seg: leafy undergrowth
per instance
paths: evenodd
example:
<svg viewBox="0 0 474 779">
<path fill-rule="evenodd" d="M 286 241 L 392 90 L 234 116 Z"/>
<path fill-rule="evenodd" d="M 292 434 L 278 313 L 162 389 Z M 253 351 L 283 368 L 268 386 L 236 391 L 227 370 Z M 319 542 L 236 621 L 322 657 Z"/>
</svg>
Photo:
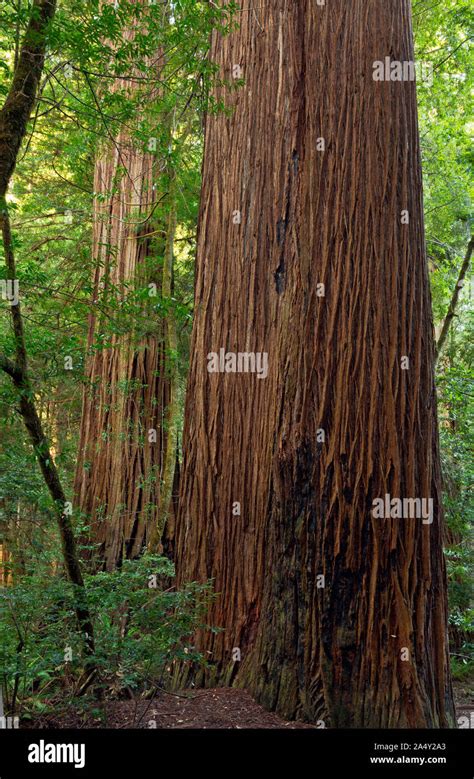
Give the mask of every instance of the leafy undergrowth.
<svg viewBox="0 0 474 779">
<path fill-rule="evenodd" d="M 200 663 L 203 659 L 194 648 L 190 638 L 198 628 L 205 628 L 204 617 L 212 597 L 210 584 L 191 583 L 178 591 L 172 584 L 174 569 L 169 559 L 146 555 L 138 560 L 125 562 L 120 570 L 88 576 L 86 580 L 87 601 L 94 624 L 95 653 L 92 659 L 96 672 L 88 688 L 83 688 L 88 681 L 82 643 L 75 619 L 73 587 L 61 576 L 41 575 L 22 578 L 21 584 L 0 589 L 0 645 L 2 649 L 0 681 L 6 715 L 34 719 L 51 711 L 83 710 L 86 717 L 94 716 L 105 708 L 108 701 L 116 701 L 126 696 L 130 698 L 151 697 L 175 663 L 186 662 Z"/>
</svg>

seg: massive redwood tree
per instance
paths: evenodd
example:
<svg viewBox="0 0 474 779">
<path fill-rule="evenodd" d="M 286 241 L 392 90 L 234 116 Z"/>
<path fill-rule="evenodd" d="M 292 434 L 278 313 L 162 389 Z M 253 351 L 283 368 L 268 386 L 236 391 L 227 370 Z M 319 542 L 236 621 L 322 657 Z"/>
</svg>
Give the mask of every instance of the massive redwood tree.
<svg viewBox="0 0 474 779">
<path fill-rule="evenodd" d="M 214 35 L 211 54 L 228 80 L 242 71 L 245 87 L 216 95 L 234 106 L 234 112 L 207 118 L 195 301 L 196 306 L 184 438 L 184 461 L 177 532 L 177 559 L 179 580 L 214 578 L 218 595 L 209 619 L 225 631 L 197 637 L 212 663 L 207 680 L 243 684 L 263 703 L 285 715 L 320 720 L 333 727 L 447 727 L 454 719 L 448 663 L 446 600 L 430 292 L 424 245 L 422 195 L 415 82 L 374 80 L 374 61 L 413 61 L 410 0 L 330 0 L 321 6 L 313 0 L 268 0 L 257 8 L 245 2 L 238 31 L 226 38 Z M 267 352 L 268 374 L 208 371 L 209 352 Z M 432 499 L 432 517 L 379 517 L 372 509 L 374 499 Z"/>
</svg>

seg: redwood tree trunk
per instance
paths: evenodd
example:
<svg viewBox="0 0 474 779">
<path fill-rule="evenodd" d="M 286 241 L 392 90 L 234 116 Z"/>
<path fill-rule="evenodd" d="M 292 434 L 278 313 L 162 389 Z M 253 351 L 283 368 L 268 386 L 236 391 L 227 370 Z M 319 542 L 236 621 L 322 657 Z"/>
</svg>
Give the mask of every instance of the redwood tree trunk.
<svg viewBox="0 0 474 779">
<path fill-rule="evenodd" d="M 241 30 L 226 38 L 214 37 L 211 54 L 229 79 L 236 64 L 242 66 L 245 86 L 233 94 L 234 114 L 208 117 L 197 264 L 196 307 L 184 437 L 184 458 L 176 542 L 179 581 L 214 577 L 218 597 L 208 619 L 226 630 L 197 638 L 214 666 L 209 681 L 242 683 L 266 705 L 287 717 L 301 716 L 335 727 L 429 727 L 450 725 L 454 715 L 448 664 L 446 598 L 430 293 L 424 247 L 422 195 L 415 84 L 373 80 L 373 61 L 414 59 L 409 0 L 333 0 L 320 7 L 312 0 L 267 0 L 264 14 L 257 9 L 240 14 Z M 208 354 L 223 348 L 229 352 L 268 352 L 268 377 L 260 380 L 255 373 L 208 373 Z M 374 518 L 373 501 L 388 494 L 393 498 L 433 498 L 433 522 L 425 525 L 421 518 Z"/>
<path fill-rule="evenodd" d="M 165 325 L 157 309 L 161 294 L 165 230 L 160 205 L 166 196 L 157 190 L 162 164 L 156 139 L 148 139 L 148 151 L 132 139 L 129 129 L 124 129 L 100 151 L 95 165 L 93 247 L 95 261 L 94 301 L 98 308 L 89 317 L 88 351 L 75 493 L 78 506 L 90 525 L 89 541 L 97 546 L 96 562 L 110 571 L 119 566 L 124 558 L 134 558 L 142 552 L 159 523 L 161 486 L 167 435 L 163 424 L 170 397 L 170 383 L 166 375 L 165 344 Z M 152 81 L 148 85 L 142 81 L 145 74 L 137 70 L 137 80 L 115 79 L 112 89 L 126 92 L 136 100 L 136 126 L 148 120 L 147 106 L 155 104 L 159 97 L 159 87 Z M 143 15 L 124 32 L 124 37 L 131 41 L 146 29 L 148 0 L 136 0 L 143 8 Z M 132 317 L 123 312 L 137 290 L 145 292 Z M 151 51 L 148 74 L 152 80 L 160 74 Z M 115 332 L 110 336 L 110 316 L 115 320 Z M 168 11 L 163 7 L 163 24 Z M 104 313 L 101 303 L 108 307 Z"/>
<path fill-rule="evenodd" d="M 75 486 L 77 504 L 91 524 L 90 540 L 99 546 L 99 561 L 111 571 L 125 558 L 134 557 L 141 553 L 158 519 L 159 494 L 166 435 L 162 424 L 169 397 L 169 383 L 165 375 L 165 361 L 162 319 L 152 310 L 153 296 L 143 306 L 141 317 L 149 321 L 148 334 L 142 339 L 135 332 L 114 333 L 105 348 L 94 348 L 99 334 L 107 329 L 107 322 L 98 311 L 90 316 L 88 345 L 90 357 L 87 362 L 78 463 Z M 101 291 L 117 288 L 120 297 L 126 299 L 126 287 L 132 290 L 153 282 L 160 291 L 161 283 L 157 244 L 147 235 L 157 227 L 153 182 L 155 164 L 153 155 L 134 148 L 129 138 L 121 136 L 116 145 L 97 161 L 95 174 L 94 255 L 97 259 L 94 283 L 94 300 L 101 300 Z M 110 310 L 117 323 L 121 323 L 120 307 Z M 155 215 L 154 221 L 145 219 L 152 211 Z"/>
</svg>

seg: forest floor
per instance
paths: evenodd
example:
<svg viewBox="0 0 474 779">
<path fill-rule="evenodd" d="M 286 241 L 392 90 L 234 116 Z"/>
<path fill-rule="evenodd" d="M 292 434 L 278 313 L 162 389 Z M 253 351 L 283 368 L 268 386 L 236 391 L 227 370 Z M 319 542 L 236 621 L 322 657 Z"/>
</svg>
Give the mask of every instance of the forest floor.
<svg viewBox="0 0 474 779">
<path fill-rule="evenodd" d="M 257 704 L 247 692 L 232 688 L 187 690 L 179 693 L 160 692 L 152 701 L 132 700 L 111 701 L 105 705 L 105 717 L 94 716 L 94 712 L 79 712 L 73 707 L 38 716 L 32 721 L 21 721 L 21 728 L 115 728 L 200 729 L 227 729 L 258 728 L 271 729 L 276 728 L 299 729 L 315 728 L 316 726 L 298 722 L 287 722 L 273 713 L 267 711 Z"/>
<path fill-rule="evenodd" d="M 55 712 L 36 716 L 33 720 L 21 721 L 21 728 L 104 728 L 123 729 L 127 728 L 188 729 L 279 729 L 315 729 L 317 725 L 298 722 L 289 722 L 264 709 L 245 691 L 233 688 L 187 690 L 179 693 L 160 692 L 152 701 L 130 700 L 111 701 L 106 704 L 103 716 L 98 716 L 98 709 L 81 712 L 72 707 L 59 710 L 55 707 Z M 469 717 L 474 708 L 470 686 L 457 682 L 455 686 L 457 705 L 457 716 L 465 715 Z"/>
</svg>

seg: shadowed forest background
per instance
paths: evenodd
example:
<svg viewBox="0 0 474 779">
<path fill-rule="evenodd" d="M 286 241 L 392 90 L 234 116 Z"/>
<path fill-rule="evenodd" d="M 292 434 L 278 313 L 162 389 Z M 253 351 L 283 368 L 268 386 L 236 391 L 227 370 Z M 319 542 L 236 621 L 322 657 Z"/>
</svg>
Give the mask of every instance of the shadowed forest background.
<svg viewBox="0 0 474 779">
<path fill-rule="evenodd" d="M 410 52 L 409 0 L 370 0 L 368 22 L 361 23 L 362 0 L 349 13 L 341 0 L 322 8 L 291 10 L 285 0 L 243 5 L 195 1 L 0 0 L 0 203 L 3 240 L 0 337 L 0 717 L 20 717 L 20 726 L 278 727 L 283 720 L 304 720 L 316 726 L 462 726 L 473 710 L 472 569 L 473 396 L 472 238 L 472 4 L 467 0 L 415 0 L 411 5 L 416 61 L 425 64 L 416 88 L 423 181 L 423 204 L 429 289 L 423 289 L 423 232 L 418 182 L 415 104 L 414 85 L 390 84 L 351 127 L 361 147 L 343 144 L 358 89 L 376 90 L 350 68 L 356 45 L 375 53 L 378 40 L 394 43 L 379 56 Z M 361 606 L 353 592 L 373 593 L 370 576 L 339 569 L 337 552 L 386 559 L 364 524 L 354 541 L 345 539 L 343 522 L 330 538 L 318 538 L 318 559 L 308 552 L 312 518 L 357 508 L 357 490 L 368 474 L 353 463 L 385 458 L 384 452 L 367 453 L 362 446 L 367 408 L 348 401 L 340 413 L 340 431 L 360 434 L 356 450 L 336 458 L 342 474 L 320 505 L 308 486 L 319 466 L 331 482 L 333 465 L 324 462 L 325 426 L 304 413 L 320 401 L 335 426 L 341 398 L 359 383 L 366 351 L 351 338 L 361 320 L 379 322 L 382 352 L 405 309 L 416 309 L 406 328 L 424 357 L 407 392 L 403 419 L 397 405 L 387 429 L 412 431 L 392 461 L 417 484 L 426 472 L 441 486 L 445 520 L 391 542 L 380 590 L 381 626 L 358 653 Z M 397 652 L 413 644 L 414 675 L 393 683 L 394 711 L 379 698 L 359 692 L 371 688 L 374 666 L 392 667 L 383 647 L 391 626 L 392 599 L 408 631 Z M 257 376 L 208 378 L 205 355 L 221 348 L 264 352 L 275 321 L 280 325 L 270 346 L 280 354 L 280 371 L 259 382 Z M 313 89 L 320 117 L 332 117 L 336 149 L 345 148 L 339 167 L 321 169 L 320 210 L 330 230 L 317 223 L 313 181 L 304 174 L 327 152 L 306 108 Z M 337 599 L 355 624 L 318 621 L 311 608 L 319 595 L 305 568 L 340 576 Z M 327 258 L 328 297 L 332 278 L 342 306 L 324 324 L 310 312 L 321 306 L 312 268 L 302 260 L 292 284 L 291 261 L 307 255 Z M 406 239 L 369 205 L 378 181 L 370 155 L 379 155 L 387 214 L 401 192 L 413 215 Z M 364 298 L 377 248 L 384 248 L 394 270 L 374 279 L 375 303 L 360 313 L 346 300 Z M 319 326 L 332 344 L 324 362 L 328 387 L 301 346 Z M 435 366 L 442 478 L 438 478 L 436 433 L 428 418 L 436 403 L 428 391 L 418 409 L 416 387 L 428 387 Z M 337 241 L 347 231 L 347 244 L 368 261 L 346 281 Z M 423 612 L 421 582 L 430 578 L 434 618 Z M 346 385 L 334 362 L 348 348 Z M 444 623 L 443 546 L 447 577 L 448 629 Z M 269 576 L 284 548 L 281 582 Z M 278 520 L 287 511 L 294 524 L 294 539 Z M 269 244 L 272 263 L 267 292 L 263 273 Z M 380 223 L 371 242 L 359 226 Z M 253 434 L 262 444 L 257 463 L 251 457 Z M 439 646 L 449 641 L 450 674 Z M 320 629 L 325 636 L 320 647 L 307 638 Z M 457 719 L 452 714 L 450 672 L 454 683 Z M 294 441 L 293 403 L 301 415 Z M 317 75 L 318 61 L 329 63 L 329 74 Z M 412 691 L 417 704 L 405 704 L 404 690 Z M 326 692 L 351 685 L 351 695 Z M 297 690 L 298 669 L 309 680 Z M 315 435 L 306 441 L 304 419 Z M 270 451 L 278 437 L 278 458 Z"/>
</svg>

